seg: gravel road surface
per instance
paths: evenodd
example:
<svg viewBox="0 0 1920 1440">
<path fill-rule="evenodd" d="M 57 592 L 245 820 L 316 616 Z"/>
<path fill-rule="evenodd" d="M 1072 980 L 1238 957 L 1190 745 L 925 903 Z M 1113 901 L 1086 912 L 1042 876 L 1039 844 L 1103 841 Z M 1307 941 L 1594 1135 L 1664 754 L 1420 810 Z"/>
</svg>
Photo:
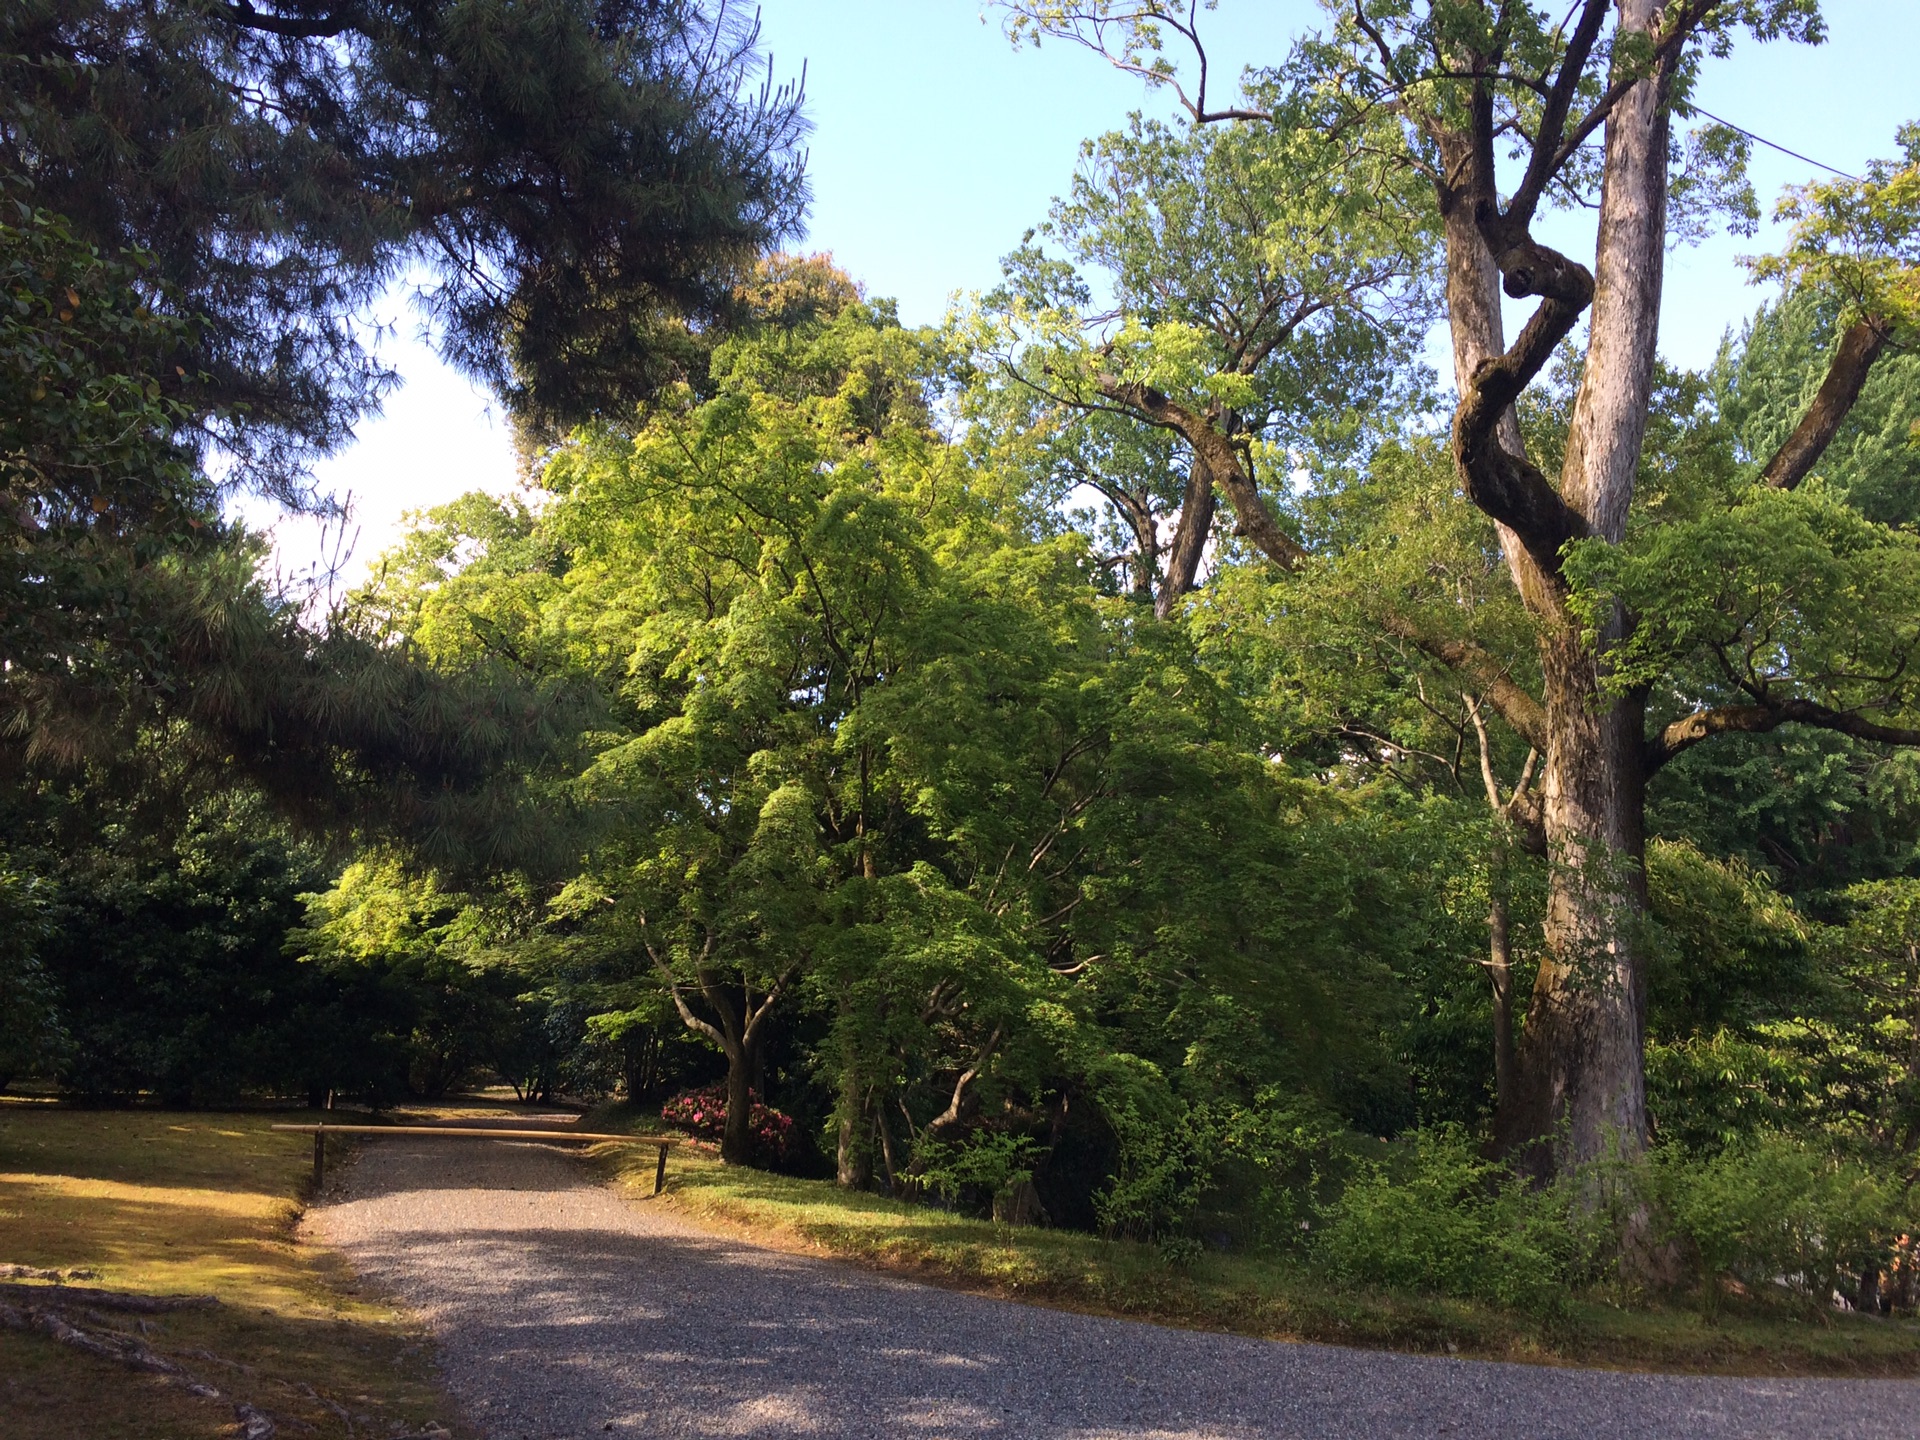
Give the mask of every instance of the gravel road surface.
<svg viewBox="0 0 1920 1440">
<path fill-rule="evenodd" d="M 413 1304 L 437 1333 L 451 1391 L 492 1440 L 694 1436 L 1047 1440 L 1195 1440 L 1476 1437 L 1612 1440 L 1667 1436 L 1867 1440 L 1920 1435 L 1920 1382 L 1710 1379 L 1573 1371 L 1250 1340 L 1070 1314 L 916 1285 L 840 1264 L 764 1250 L 713 1235 L 599 1184 L 557 1147 L 506 1143 L 394 1140 L 366 1145 L 308 1221 L 310 1236 L 343 1249 L 364 1276 Z"/>
</svg>

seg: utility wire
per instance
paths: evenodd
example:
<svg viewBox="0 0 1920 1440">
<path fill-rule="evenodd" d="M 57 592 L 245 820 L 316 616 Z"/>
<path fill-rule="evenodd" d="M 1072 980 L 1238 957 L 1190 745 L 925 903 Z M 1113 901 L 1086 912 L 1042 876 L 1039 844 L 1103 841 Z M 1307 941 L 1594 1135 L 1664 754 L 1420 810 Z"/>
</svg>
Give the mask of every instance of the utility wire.
<svg viewBox="0 0 1920 1440">
<path fill-rule="evenodd" d="M 1696 105 L 1689 105 L 1694 112 L 1714 122 L 1734 131 L 1757 143 L 1801 161 L 1839 176 L 1860 183 L 1860 177 L 1788 148 L 1709 112 Z"/>
</svg>

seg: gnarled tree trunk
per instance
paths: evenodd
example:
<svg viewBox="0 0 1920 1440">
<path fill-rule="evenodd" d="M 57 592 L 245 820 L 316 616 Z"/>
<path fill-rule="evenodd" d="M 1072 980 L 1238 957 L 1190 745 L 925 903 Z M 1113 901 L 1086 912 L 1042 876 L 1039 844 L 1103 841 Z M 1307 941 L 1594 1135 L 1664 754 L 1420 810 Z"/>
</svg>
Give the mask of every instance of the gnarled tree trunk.
<svg viewBox="0 0 1920 1440">
<path fill-rule="evenodd" d="M 1643 697 L 1609 695 L 1605 686 L 1605 649 L 1622 631 L 1618 614 L 1595 636 L 1583 635 L 1564 612 L 1552 616 L 1541 654 L 1548 728 L 1542 806 L 1550 864 L 1545 930 L 1546 950 L 1518 1053 L 1513 1139 L 1548 1142 L 1572 1163 L 1598 1159 L 1615 1144 L 1628 1154 L 1643 1148 L 1647 1134 L 1644 1056 L 1645 980 L 1640 928 L 1645 909 L 1644 812 L 1647 759 Z M 1617 545 L 1624 536 L 1651 398 L 1665 250 L 1671 62 L 1662 62 L 1618 101 L 1607 122 L 1589 344 L 1558 491 L 1594 539 Z M 1653 32 L 1662 21 L 1656 0 L 1621 0 L 1619 33 Z"/>
<path fill-rule="evenodd" d="M 1645 1145 L 1644 976 L 1637 940 L 1644 907 L 1644 796 L 1648 765 L 1641 697 L 1607 693 L 1604 649 L 1619 634 L 1618 618 L 1598 636 L 1585 635 L 1568 608 L 1559 562 L 1566 542 L 1587 537 L 1617 544 L 1624 532 L 1650 399 L 1665 237 L 1670 60 L 1619 96 L 1608 116 L 1594 277 L 1531 242 L 1525 204 L 1502 213 L 1494 200 L 1491 133 L 1442 143 L 1450 173 L 1466 177 L 1460 188 L 1440 193 L 1448 247 L 1447 290 L 1461 404 L 1454 449 L 1468 495 L 1495 520 L 1516 587 L 1540 626 L 1543 684 L 1541 812 L 1550 866 L 1543 958 L 1496 1126 L 1497 1140 L 1540 1174 Z M 1511 405 L 1591 302 L 1591 337 L 1559 485 L 1551 487 L 1527 459 Z M 1539 295 L 1539 307 L 1511 351 L 1503 342 L 1501 286 L 1514 296 Z M 1619 31 L 1654 32 L 1660 18 L 1654 0 L 1620 0 Z"/>
</svg>

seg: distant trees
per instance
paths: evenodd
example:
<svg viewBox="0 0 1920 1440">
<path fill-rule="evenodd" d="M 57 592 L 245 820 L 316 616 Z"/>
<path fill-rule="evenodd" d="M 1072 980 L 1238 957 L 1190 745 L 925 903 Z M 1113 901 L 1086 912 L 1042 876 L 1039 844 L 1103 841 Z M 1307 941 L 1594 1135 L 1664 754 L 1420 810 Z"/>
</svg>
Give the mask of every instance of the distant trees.
<svg viewBox="0 0 1920 1440">
<path fill-rule="evenodd" d="M 986 298 L 972 341 L 985 367 L 969 402 L 1006 451 L 1000 459 L 1029 470 L 1063 503 L 1096 501 L 1120 523 L 1125 540 L 1108 560 L 1165 620 L 1199 584 L 1214 544 L 1230 535 L 1238 546 L 1293 566 L 1303 557 L 1302 538 L 1272 508 L 1298 470 L 1309 473 L 1363 451 L 1396 424 L 1425 383 L 1417 351 L 1437 312 L 1433 238 L 1410 207 L 1390 202 L 1407 180 L 1392 168 L 1345 167 L 1348 154 L 1308 127 L 1304 115 L 1297 126 L 1250 129 L 1179 129 L 1144 120 L 1085 144 L 1071 193 L 1055 205 L 1049 225 L 1008 258 L 1006 284 Z M 1224 499 L 1231 522 L 1215 527 L 1216 505 Z"/>
<path fill-rule="evenodd" d="M 47 927 L 39 950 L 53 980 L 66 1044 L 50 1076 L 71 1092 L 101 1098 L 150 1091 L 170 1105 L 204 1104 L 238 1096 L 252 1087 L 295 1088 L 295 1009 L 306 978 L 284 950 L 288 930 L 300 920 L 298 894 L 313 882 L 312 873 L 256 806 L 229 805 L 216 798 L 176 814 L 173 837 L 114 831 L 113 821 L 140 823 L 139 806 L 70 793 L 42 797 L 42 833 L 22 835 L 52 843 L 16 851 L 15 863 L 35 861 L 48 894 Z M 107 822 L 91 835 L 88 820 Z"/>
<path fill-rule="evenodd" d="M 41 877 L 16 865 L 10 856 L 0 875 L 0 921 L 4 921 L 4 941 L 0 941 L 0 1090 L 19 1076 L 41 1077 L 57 1073 L 65 1048 L 66 1035 L 55 980 L 48 974 L 42 952 L 50 927 L 46 915 L 49 888 Z"/>
<path fill-rule="evenodd" d="M 548 1043 L 548 1025 L 566 1026 L 534 997 L 522 972 L 485 963 L 512 920 L 511 904 L 485 908 L 370 855 L 325 889 L 325 853 L 293 834 L 258 795 L 207 782 L 176 761 L 155 753 L 139 769 L 71 775 L 9 792 L 0 815 L 6 838 L 0 890 L 8 936 L 0 954 L 0 1080 L 33 1079 L 100 1102 L 149 1094 L 171 1105 L 216 1105 L 259 1094 L 386 1103 L 496 1074 L 532 1093 L 550 1091 L 563 1079 L 557 1063 L 580 1026 Z"/>
</svg>

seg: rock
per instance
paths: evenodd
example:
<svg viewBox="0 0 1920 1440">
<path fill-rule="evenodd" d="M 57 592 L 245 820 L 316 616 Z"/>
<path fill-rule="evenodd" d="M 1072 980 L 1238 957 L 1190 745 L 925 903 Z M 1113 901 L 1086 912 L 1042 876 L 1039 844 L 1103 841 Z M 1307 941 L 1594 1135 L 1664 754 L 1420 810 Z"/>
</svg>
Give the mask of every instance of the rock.
<svg viewBox="0 0 1920 1440">
<path fill-rule="evenodd" d="M 1048 1224 L 1049 1217 L 1031 1180 L 1021 1180 L 995 1196 L 993 1207 L 993 1218 L 998 1222 L 1019 1226 L 1038 1226 Z"/>
</svg>

